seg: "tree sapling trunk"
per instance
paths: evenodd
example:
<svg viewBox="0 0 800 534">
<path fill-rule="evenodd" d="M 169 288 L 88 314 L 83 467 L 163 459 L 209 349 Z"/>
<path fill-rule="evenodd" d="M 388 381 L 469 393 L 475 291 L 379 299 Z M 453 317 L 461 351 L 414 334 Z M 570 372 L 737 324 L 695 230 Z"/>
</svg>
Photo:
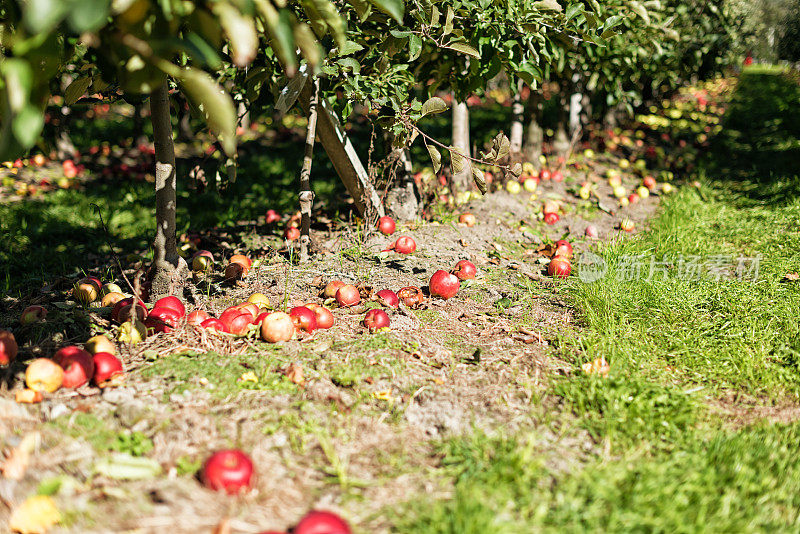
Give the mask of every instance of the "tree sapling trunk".
<svg viewBox="0 0 800 534">
<path fill-rule="evenodd" d="M 470 157 L 469 126 L 469 112 L 466 102 L 457 102 L 454 94 L 452 112 L 452 145 L 458 152 L 467 157 Z M 462 171 L 452 175 L 453 187 L 456 191 L 467 191 L 471 188 L 472 178 L 471 166 L 469 161 L 465 161 Z"/>
<path fill-rule="evenodd" d="M 521 153 L 523 144 L 523 134 L 524 128 L 523 124 L 524 116 L 524 105 L 522 99 L 521 91 L 523 86 L 522 83 L 518 83 L 516 92 L 514 93 L 512 105 L 512 121 L 509 140 L 510 142 L 510 151 L 512 156 L 516 157 Z"/>
<path fill-rule="evenodd" d="M 300 255 L 300 261 L 305 263 L 308 259 L 308 249 L 310 238 L 310 220 L 314 196 L 310 183 L 310 177 L 312 165 L 318 113 L 319 93 L 319 80 L 314 78 L 312 95 L 309 104 L 309 114 L 304 158 L 300 176 L 300 189 L 299 200 L 301 216 Z"/>
<path fill-rule="evenodd" d="M 167 79 L 152 93 L 150 99 L 150 107 L 153 130 L 156 165 L 155 183 L 156 203 L 156 219 L 157 225 L 154 246 L 154 259 L 152 267 L 152 276 L 151 301 L 161 296 L 174 294 L 182 288 L 188 274 L 187 262 L 178 254 L 176 235 L 176 170 Z"/>
</svg>

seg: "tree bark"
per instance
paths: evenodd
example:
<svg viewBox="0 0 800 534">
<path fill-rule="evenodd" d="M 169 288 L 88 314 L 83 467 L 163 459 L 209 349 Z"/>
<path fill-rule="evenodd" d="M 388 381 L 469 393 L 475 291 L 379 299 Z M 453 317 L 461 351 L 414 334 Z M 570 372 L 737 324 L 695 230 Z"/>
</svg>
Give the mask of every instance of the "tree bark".
<svg viewBox="0 0 800 534">
<path fill-rule="evenodd" d="M 522 83 L 517 83 L 517 89 L 513 97 L 512 108 L 512 122 L 510 130 L 510 150 L 511 154 L 517 156 L 522 150 L 524 125 L 523 127 L 524 106 L 521 95 Z"/>
<path fill-rule="evenodd" d="M 569 118 L 568 101 L 568 92 L 562 85 L 560 97 L 560 101 L 559 120 L 554 138 L 553 147 L 555 152 L 561 156 L 565 156 L 569 150 L 570 142 L 566 129 Z"/>
<path fill-rule="evenodd" d="M 308 247 L 310 239 L 310 220 L 314 196 L 310 182 L 310 177 L 313 159 L 313 153 L 316 134 L 316 128 L 318 113 L 319 91 L 319 80 L 315 78 L 313 82 L 313 92 L 309 104 L 309 112 L 304 158 L 300 176 L 300 189 L 299 200 L 301 216 L 300 261 L 305 263 L 308 259 Z"/>
<path fill-rule="evenodd" d="M 469 111 L 466 102 L 457 102 L 453 94 L 452 121 L 452 145 L 455 150 L 468 157 L 470 156 L 469 127 Z M 469 161 L 465 160 L 463 169 L 458 173 L 453 172 L 452 181 L 454 191 L 468 191 L 471 187 L 472 178 L 471 165 Z"/>
<path fill-rule="evenodd" d="M 524 151 L 525 160 L 534 163 L 538 168 L 538 162 L 543 150 L 543 138 L 544 140 L 543 130 L 539 124 L 539 119 L 542 108 L 542 104 L 540 95 L 536 93 L 532 93 L 529 102 L 529 111 L 530 121 L 527 128 L 527 132 L 525 136 Z"/>
<path fill-rule="evenodd" d="M 154 242 L 154 259 L 152 267 L 152 277 L 151 300 L 155 300 L 161 296 L 174 294 L 181 289 L 188 274 L 188 267 L 184 259 L 178 254 L 176 235 L 176 178 L 175 155 L 171 122 L 167 79 L 152 93 L 150 99 L 150 107 L 153 130 L 156 165 L 155 182 L 156 204 L 156 234 Z"/>
<path fill-rule="evenodd" d="M 419 197 L 413 177 L 413 169 L 408 150 L 405 148 L 400 150 L 398 155 L 399 163 L 399 167 L 396 180 L 392 183 L 386 195 L 385 203 L 388 214 L 401 223 L 414 220 L 419 216 L 420 210 Z"/>
</svg>

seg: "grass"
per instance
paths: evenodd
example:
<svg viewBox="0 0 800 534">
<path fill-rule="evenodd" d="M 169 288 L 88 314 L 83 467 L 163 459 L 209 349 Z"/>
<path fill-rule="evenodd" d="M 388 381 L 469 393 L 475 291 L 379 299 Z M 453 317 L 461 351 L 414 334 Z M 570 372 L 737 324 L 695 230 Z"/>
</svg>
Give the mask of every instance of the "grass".
<svg viewBox="0 0 800 534">
<path fill-rule="evenodd" d="M 795 452 L 800 423 L 771 424 L 766 420 L 734 429 L 707 407 L 706 401 L 724 402 L 730 392 L 761 404 L 796 402 L 800 393 L 800 288 L 783 277 L 800 266 L 800 160 L 795 152 L 800 146 L 796 104 L 800 99 L 800 87 L 778 70 L 746 70 L 733 95 L 723 125 L 696 173 L 700 187 L 685 186 L 678 194 L 664 199 L 661 211 L 646 233 L 598 249 L 609 266 L 604 278 L 589 284 L 572 277 L 562 291 L 579 311 L 583 329 L 562 334 L 555 344 L 560 357 L 575 364 L 575 374 L 555 380 L 542 401 L 561 406 L 562 414 L 548 421 L 548 429 L 532 435 L 474 435 L 443 442 L 439 474 L 454 481 L 451 498 L 432 502 L 415 500 L 393 517 L 398 532 L 420 533 L 613 532 L 692 532 L 797 531 L 800 526 L 800 460 Z M 760 257 L 758 274 L 748 281 L 728 275 L 687 277 L 679 258 Z M 631 257 L 666 260 L 666 274 L 648 278 L 649 263 L 641 275 L 629 279 Z M 608 379 L 582 374 L 579 365 L 599 357 L 607 359 L 612 367 Z"/>
</svg>

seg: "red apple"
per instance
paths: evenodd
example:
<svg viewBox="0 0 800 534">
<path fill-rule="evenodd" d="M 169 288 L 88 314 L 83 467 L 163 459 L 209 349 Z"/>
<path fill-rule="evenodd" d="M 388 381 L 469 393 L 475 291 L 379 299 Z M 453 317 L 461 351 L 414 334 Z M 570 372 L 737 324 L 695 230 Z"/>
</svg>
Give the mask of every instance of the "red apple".
<svg viewBox="0 0 800 534">
<path fill-rule="evenodd" d="M 10 331 L 0 330 L 0 366 L 7 366 L 15 359 L 18 351 L 18 346 L 14 336 Z"/>
<path fill-rule="evenodd" d="M 380 232 L 385 235 L 390 235 L 394 233 L 396 228 L 395 222 L 390 216 L 385 216 L 378 219 L 377 227 Z"/>
<path fill-rule="evenodd" d="M 58 389 L 63 384 L 64 373 L 63 369 L 56 363 L 52 360 L 45 358 L 38 358 L 29 363 L 26 369 L 25 375 L 25 379 L 27 387 L 35 391 L 52 393 Z"/>
<path fill-rule="evenodd" d="M 566 259 L 570 259 L 573 254 L 573 248 L 571 244 L 566 240 L 562 239 L 555 242 L 556 250 L 553 256 L 560 256 Z"/>
<path fill-rule="evenodd" d="M 61 349 L 54 354 L 54 359 L 64 370 L 62 386 L 66 388 L 77 388 L 89 382 L 92 378 L 94 374 L 94 367 L 93 356 L 88 352 L 76 346 L 69 346 Z"/>
<path fill-rule="evenodd" d="M 265 317 L 261 325 L 261 334 L 263 339 L 268 342 L 273 343 L 290 340 L 294 336 L 295 330 L 294 324 L 291 317 L 287 314 L 283 312 L 275 312 Z"/>
<path fill-rule="evenodd" d="M 154 308 L 168 308 L 173 310 L 177 312 L 181 318 L 186 314 L 185 307 L 181 300 L 174 296 L 167 296 L 162 298 L 155 302 Z"/>
<path fill-rule="evenodd" d="M 236 307 L 227 308 L 220 316 L 219 321 L 225 326 L 226 332 L 236 335 L 242 335 L 246 333 L 255 318 L 253 315 Z"/>
<path fill-rule="evenodd" d="M 210 318 L 203 321 L 200 326 L 205 329 L 211 329 L 222 332 L 226 333 L 228 332 L 226 327 L 219 319 L 215 318 Z"/>
<path fill-rule="evenodd" d="M 630 219 L 628 218 L 624 218 L 620 223 L 620 228 L 625 231 L 627 232 L 631 232 L 634 230 L 635 226 L 634 222 Z"/>
<path fill-rule="evenodd" d="M 213 267 L 214 259 L 213 255 L 210 251 L 206 250 L 201 250 L 194 254 L 192 261 L 192 269 L 197 272 L 204 272 L 209 271 Z"/>
<path fill-rule="evenodd" d="M 145 324 L 149 331 L 151 329 L 156 333 L 169 333 L 177 326 L 181 319 L 180 314 L 175 310 L 171 308 L 161 307 L 155 307 L 148 315 L 145 321 Z"/>
<path fill-rule="evenodd" d="M 99 352 L 93 356 L 94 370 L 93 382 L 99 387 L 103 388 L 118 385 L 124 377 L 124 371 L 122 363 L 117 357 L 112 354 L 104 352 Z"/>
<path fill-rule="evenodd" d="M 560 218 L 558 214 L 556 213 L 550 212 L 544 214 L 544 222 L 549 225 L 552 225 L 558 222 Z"/>
<path fill-rule="evenodd" d="M 299 523 L 292 530 L 292 534 L 352 534 L 350 527 L 342 518 L 332 512 L 322 511 L 311 511 L 303 517 Z"/>
<path fill-rule="evenodd" d="M 586 227 L 585 232 L 584 232 L 587 237 L 592 238 L 597 238 L 599 234 L 596 226 L 591 224 Z"/>
<path fill-rule="evenodd" d="M 639 195 L 635 193 L 631 193 L 628 197 L 628 202 L 632 204 L 638 202 L 640 199 Z"/>
<path fill-rule="evenodd" d="M 271 224 L 277 222 L 281 220 L 281 216 L 279 213 L 272 209 L 266 211 L 266 224 Z"/>
<path fill-rule="evenodd" d="M 551 179 L 556 182 L 561 182 L 565 179 L 563 175 L 560 171 L 556 170 L 551 175 Z"/>
<path fill-rule="evenodd" d="M 284 234 L 284 238 L 289 241 L 294 241 L 300 238 L 300 231 L 298 228 L 289 226 L 285 229 Z"/>
<path fill-rule="evenodd" d="M 388 328 L 390 324 L 390 319 L 387 313 L 381 309 L 374 308 L 376 309 L 371 309 L 367 312 L 363 321 L 364 326 L 373 331 L 382 328 Z"/>
<path fill-rule="evenodd" d="M 643 185 L 650 190 L 651 190 L 655 189 L 657 184 L 655 179 L 653 176 L 649 175 L 643 179 Z"/>
<path fill-rule="evenodd" d="M 432 276 L 429 282 L 429 287 L 431 294 L 447 299 L 451 298 L 456 294 L 459 289 L 460 285 L 459 279 L 454 275 L 443 270 L 437 270 Z"/>
<path fill-rule="evenodd" d="M 358 290 L 354 285 L 346 284 L 341 286 L 336 293 L 336 299 L 340 307 L 348 307 L 356 305 L 360 303 L 360 294 Z"/>
<path fill-rule="evenodd" d="M 539 179 L 542 180 L 550 180 L 551 178 L 551 174 L 549 170 L 543 168 L 543 169 L 540 170 L 539 175 Z"/>
<path fill-rule="evenodd" d="M 195 326 L 199 326 L 207 319 L 211 318 L 209 314 L 204 310 L 195 310 L 188 314 L 187 319 L 187 324 Z"/>
<path fill-rule="evenodd" d="M 315 313 L 317 325 L 317 328 L 322 329 L 327 329 L 332 327 L 334 323 L 334 317 L 331 311 L 321 305 L 314 303 L 308 303 L 304 305 Z"/>
<path fill-rule="evenodd" d="M 470 279 L 474 279 L 477 273 L 475 265 L 471 262 L 467 260 L 460 260 L 456 265 L 452 272 L 461 281 Z"/>
<path fill-rule="evenodd" d="M 263 321 L 264 319 L 272 313 L 275 313 L 271 311 L 266 311 L 261 313 L 260 313 L 253 322 L 254 325 L 259 325 L 259 328 Z"/>
<path fill-rule="evenodd" d="M 22 313 L 20 319 L 20 323 L 24 325 L 30 324 L 44 320 L 47 314 L 47 311 L 43 306 L 33 305 L 25 308 Z"/>
<path fill-rule="evenodd" d="M 384 306 L 392 308 L 397 308 L 399 305 L 399 299 L 396 293 L 389 289 L 384 289 L 375 293 L 375 299 L 379 302 Z"/>
<path fill-rule="evenodd" d="M 324 287 L 323 293 L 326 298 L 335 298 L 337 292 L 342 286 L 346 285 L 344 281 L 338 280 L 332 280 Z"/>
<path fill-rule="evenodd" d="M 312 333 L 317 327 L 316 315 L 314 311 L 305 306 L 297 306 L 290 310 L 289 314 L 294 324 L 295 328 L 299 331 L 301 330 L 307 333 Z"/>
<path fill-rule="evenodd" d="M 251 459 L 242 451 L 234 449 L 215 452 L 205 463 L 202 469 L 201 476 L 203 483 L 207 488 L 217 491 L 223 491 L 232 495 L 248 491 L 252 485 L 254 477 L 254 467 Z"/>
<path fill-rule="evenodd" d="M 122 307 L 119 311 L 117 317 L 118 321 L 121 323 L 127 322 L 133 315 L 140 321 L 144 321 L 148 315 L 146 307 L 140 303 L 134 304 L 130 304 Z"/>
<path fill-rule="evenodd" d="M 459 223 L 466 225 L 468 227 L 472 227 L 476 224 L 477 220 L 476 216 L 471 213 L 462 213 L 459 217 Z"/>
<path fill-rule="evenodd" d="M 405 306 L 413 308 L 419 306 L 424 300 L 424 295 L 419 287 L 409 286 L 400 289 L 397 293 L 399 299 Z"/>
<path fill-rule="evenodd" d="M 568 259 L 559 256 L 555 256 L 550 262 L 548 266 L 548 273 L 549 275 L 561 278 L 567 278 L 571 271 L 571 264 Z"/>
<path fill-rule="evenodd" d="M 409 254 L 415 252 L 416 248 L 416 243 L 413 238 L 406 236 L 402 236 L 395 241 L 393 249 L 397 252 L 403 254 Z"/>
</svg>

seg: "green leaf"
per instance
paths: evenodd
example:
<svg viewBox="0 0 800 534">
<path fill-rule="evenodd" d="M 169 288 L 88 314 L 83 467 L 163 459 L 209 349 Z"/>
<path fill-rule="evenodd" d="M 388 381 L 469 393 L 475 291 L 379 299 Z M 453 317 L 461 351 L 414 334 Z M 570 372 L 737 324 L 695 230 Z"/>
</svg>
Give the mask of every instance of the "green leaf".
<svg viewBox="0 0 800 534">
<path fill-rule="evenodd" d="M 90 32 L 99 29 L 106 21 L 109 15 L 110 0 L 82 0 L 75 2 L 70 2 L 70 8 L 68 14 L 68 21 L 73 30 L 77 33 Z"/>
<path fill-rule="evenodd" d="M 435 96 L 430 98 L 422 105 L 420 118 L 425 116 L 429 114 L 435 114 L 440 113 L 448 109 L 448 107 L 444 100 L 439 97 Z"/>
<path fill-rule="evenodd" d="M 356 74 L 360 73 L 361 67 L 360 63 L 354 58 L 350 57 L 346 57 L 338 60 L 337 62 L 343 69 L 348 68 L 352 70 Z"/>
<path fill-rule="evenodd" d="M 312 66 L 320 65 L 322 58 L 322 53 L 318 42 L 312 30 L 305 24 L 301 23 L 294 26 L 293 31 L 295 41 L 300 49 L 303 56 Z"/>
<path fill-rule="evenodd" d="M 447 12 L 446 13 L 445 22 L 442 35 L 444 36 L 450 34 L 453 29 L 453 23 L 454 13 L 452 7 L 448 6 Z"/>
<path fill-rule="evenodd" d="M 258 49 L 258 37 L 253 18 L 242 15 L 232 4 L 218 2 L 213 4 L 213 12 L 220 18 L 220 23 L 226 34 L 231 44 L 232 52 L 231 56 L 234 64 L 240 67 L 248 65 L 255 57 Z"/>
<path fill-rule="evenodd" d="M 433 29 L 439 25 L 440 12 L 437 7 L 433 5 L 431 10 L 431 14 L 430 25 Z"/>
<path fill-rule="evenodd" d="M 10 58 L 5 58 L 0 64 L 0 75 L 2 75 L 8 98 L 9 105 L 12 111 L 17 111 L 23 108 L 28 102 L 32 88 L 33 80 L 33 71 L 30 64 L 26 61 L 22 59 Z"/>
<path fill-rule="evenodd" d="M 278 58 L 283 65 L 289 75 L 293 74 L 297 66 L 296 49 L 293 32 L 293 22 L 296 22 L 293 15 L 287 10 L 281 10 L 279 13 L 269 1 L 260 1 L 256 4 L 266 23 L 266 29 L 270 39 L 270 43 Z"/>
<path fill-rule="evenodd" d="M 476 185 L 482 194 L 486 194 L 487 188 L 485 180 L 483 171 L 472 165 L 472 171 L 473 179 Z"/>
<path fill-rule="evenodd" d="M 394 18 L 397 22 L 402 24 L 404 13 L 404 0 L 369 0 L 370 3 L 380 10 Z"/>
<path fill-rule="evenodd" d="M 12 129 L 15 137 L 22 146 L 26 148 L 32 147 L 38 139 L 44 125 L 44 120 L 43 113 L 34 106 L 27 104 L 17 113 L 13 120 Z"/>
<path fill-rule="evenodd" d="M 62 0 L 30 0 L 27 2 L 23 3 L 23 20 L 25 25 L 32 34 L 46 33 L 60 22 L 68 10 L 68 3 Z"/>
<path fill-rule="evenodd" d="M 348 0 L 348 2 L 355 10 L 358 17 L 359 21 L 363 23 L 369 16 L 371 12 L 372 8 L 371 4 L 366 0 Z"/>
<path fill-rule="evenodd" d="M 417 35 L 412 35 L 409 39 L 409 59 L 412 61 L 416 60 L 420 55 L 422 48 L 422 42 L 421 38 Z"/>
<path fill-rule="evenodd" d="M 534 2 L 534 6 L 541 11 L 552 11 L 561 12 L 563 8 L 556 0 L 543 0 Z"/>
<path fill-rule="evenodd" d="M 152 478 L 160 474 L 162 470 L 160 464 L 156 460 L 145 457 L 135 457 L 125 453 L 118 453 L 108 457 L 102 458 L 95 464 L 94 469 L 96 473 L 110 478 L 122 480 L 139 480 Z"/>
<path fill-rule="evenodd" d="M 458 41 L 456 42 L 452 42 L 446 45 L 446 47 L 457 51 L 470 56 L 480 59 L 481 57 L 480 53 L 476 49 L 469 45 L 463 42 Z"/>
<path fill-rule="evenodd" d="M 72 81 L 68 87 L 64 90 L 64 102 L 67 106 L 71 106 L 81 98 L 85 94 L 92 82 L 92 77 L 83 77 Z"/>
<path fill-rule="evenodd" d="M 181 71 L 178 77 L 182 92 L 201 110 L 212 133 L 217 136 L 226 154 L 233 155 L 236 149 L 236 141 L 235 134 L 237 122 L 235 108 L 231 97 L 206 73 L 196 69 L 188 68 Z"/>
<path fill-rule="evenodd" d="M 497 159 L 500 160 L 508 156 L 510 152 L 510 142 L 508 138 L 505 134 L 501 132 L 494 138 L 493 143 L 493 148 L 496 147 Z"/>
<path fill-rule="evenodd" d="M 426 143 L 426 148 L 430 156 L 433 166 L 434 172 L 438 173 L 441 168 L 441 155 L 438 149 L 434 146 Z"/>
<path fill-rule="evenodd" d="M 641 18 L 642 18 L 646 25 L 650 25 L 650 18 L 646 8 L 636 0 L 630 0 L 629 4 L 632 10 Z"/>
<path fill-rule="evenodd" d="M 451 169 L 454 174 L 459 174 L 464 170 L 466 162 L 465 158 L 453 147 L 450 147 L 449 150 L 451 161 Z"/>
<path fill-rule="evenodd" d="M 364 49 L 362 45 L 353 41 L 346 41 L 339 50 L 338 55 L 343 56 L 349 55 Z"/>
</svg>

